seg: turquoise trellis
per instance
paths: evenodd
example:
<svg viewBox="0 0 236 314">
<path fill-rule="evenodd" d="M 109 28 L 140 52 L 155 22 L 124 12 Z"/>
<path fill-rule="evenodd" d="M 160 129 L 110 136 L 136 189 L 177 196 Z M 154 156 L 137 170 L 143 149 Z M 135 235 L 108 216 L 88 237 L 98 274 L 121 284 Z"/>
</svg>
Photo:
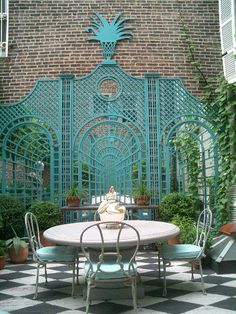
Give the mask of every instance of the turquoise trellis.
<svg viewBox="0 0 236 314">
<path fill-rule="evenodd" d="M 125 22 L 129 20 L 128 18 L 121 18 L 121 12 L 109 23 L 103 16 L 96 12 L 95 15 L 92 19 L 93 21 L 91 26 L 85 28 L 86 33 L 87 32 L 95 34 L 88 39 L 93 40 L 100 41 L 103 53 L 105 60 L 111 60 L 113 55 L 115 51 L 117 41 L 128 39 L 132 38 L 132 33 L 126 30 L 129 30 L 133 27 L 121 25 Z"/>
</svg>

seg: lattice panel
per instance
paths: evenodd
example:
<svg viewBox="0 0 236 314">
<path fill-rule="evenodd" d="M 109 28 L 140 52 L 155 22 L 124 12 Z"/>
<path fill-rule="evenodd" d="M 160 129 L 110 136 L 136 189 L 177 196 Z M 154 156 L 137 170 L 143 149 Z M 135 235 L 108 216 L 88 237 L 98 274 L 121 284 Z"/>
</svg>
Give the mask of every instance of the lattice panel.
<svg viewBox="0 0 236 314">
<path fill-rule="evenodd" d="M 58 105 L 59 101 L 58 82 L 57 80 L 52 81 L 46 80 L 44 81 L 38 81 L 34 88 L 29 95 L 20 102 L 14 105 L 8 106 L 0 106 L 0 128 L 2 128 L 9 123 L 15 119 L 21 117 L 30 115 L 40 117 L 46 121 L 50 121 L 51 126 L 57 128 L 58 126 Z"/>
<path fill-rule="evenodd" d="M 55 152 L 58 142 L 56 136 L 50 127 L 46 128 L 46 124 L 36 118 L 25 117 L 25 119 L 16 120 L 11 128 L 9 128 L 9 132 L 7 138 L 5 136 L 5 143 L 3 147 L 2 164 L 3 162 L 3 171 L 2 175 L 3 183 L 2 189 L 4 193 L 16 195 L 23 199 L 26 204 L 40 198 L 44 198 L 49 199 L 51 194 L 51 201 L 54 197 L 54 190 L 58 191 L 58 183 L 58 169 L 54 170 L 51 166 L 51 173 L 55 174 L 53 182 L 49 182 L 49 178 L 48 175 L 45 181 L 43 178 L 43 174 L 39 173 L 38 164 L 43 163 L 48 172 L 50 168 L 51 149 L 50 140 L 54 142 Z M 58 158 L 55 153 L 53 161 L 56 163 Z M 2 134 L 3 137 L 6 134 Z"/>
<path fill-rule="evenodd" d="M 115 121 L 106 121 L 102 120 L 97 124 L 91 125 L 89 131 L 84 136 L 80 146 L 79 155 L 84 164 L 86 164 L 88 169 L 91 169 L 86 173 L 94 173 L 95 179 L 92 180 L 92 185 L 95 187 L 90 190 L 91 195 L 97 195 L 96 202 L 101 200 L 99 196 L 101 196 L 106 192 L 109 185 L 115 185 L 119 192 L 125 194 L 131 194 L 133 182 L 132 173 L 132 165 L 142 162 L 139 159 L 141 155 L 145 160 L 145 153 L 140 151 L 142 146 L 138 138 L 134 132 L 123 123 Z M 87 185 L 91 183 L 91 178 Z M 76 159 L 77 154 L 76 152 L 75 157 Z"/>
<path fill-rule="evenodd" d="M 218 177 L 218 169 L 216 145 L 216 140 L 213 128 L 209 129 L 209 122 L 201 118 L 189 120 L 185 116 L 185 122 L 178 125 L 174 124 L 171 133 L 169 128 L 166 128 L 166 133 L 162 136 L 161 158 L 164 162 L 163 167 L 162 193 L 177 191 L 188 191 L 188 161 L 185 152 L 191 148 L 189 146 L 185 148 L 186 143 L 181 144 L 181 141 L 176 147 L 174 143 L 183 136 L 191 138 L 199 148 L 199 156 L 194 157 L 199 160 L 198 190 L 198 196 L 203 202 L 204 206 L 214 205 L 214 194 L 215 196 Z M 190 145 L 190 141 L 188 141 L 188 145 Z"/>
<path fill-rule="evenodd" d="M 159 171 L 159 161 L 158 154 L 159 150 L 158 143 L 158 138 L 159 122 L 158 115 L 156 85 L 157 83 L 156 78 L 150 78 L 148 81 L 148 108 L 149 112 L 148 116 L 149 134 L 149 158 L 150 162 L 149 163 L 150 167 L 149 182 L 149 187 L 152 192 L 153 190 L 152 202 L 158 203 L 158 196 L 161 184 L 160 176 Z"/>
<path fill-rule="evenodd" d="M 160 111 L 160 125 L 161 131 L 172 121 L 181 116 L 198 114 L 199 115 L 205 115 L 204 110 L 202 104 L 187 91 L 183 85 L 181 79 L 160 79 L 159 83 Z"/>
<path fill-rule="evenodd" d="M 89 76 L 74 81 L 74 106 L 75 110 L 74 123 L 74 129 L 77 130 L 86 122 L 99 116 L 108 116 L 115 115 L 133 122 L 143 130 L 145 127 L 145 122 L 143 117 L 145 117 L 144 94 L 144 80 L 140 79 L 134 78 L 127 74 L 118 66 L 99 66 Z M 99 93 L 99 82 L 107 78 L 116 80 L 119 87 L 119 91 L 117 97 L 107 98 Z"/>
<path fill-rule="evenodd" d="M 88 75 L 75 79 L 73 75 L 65 74 L 54 80 L 42 80 L 38 81 L 30 94 L 18 103 L 13 105 L 0 107 L 0 126 L 1 130 L 0 141 L 4 144 L 2 162 L 3 176 L 2 191 L 9 189 L 3 181 L 7 176 L 7 168 L 11 173 L 11 189 L 16 195 L 20 184 L 23 198 L 28 190 L 32 199 L 37 198 L 37 185 L 26 176 L 28 172 L 36 171 L 36 165 L 38 161 L 43 161 L 48 169 L 50 198 L 54 200 L 54 192 L 60 205 L 66 192 L 73 182 L 78 183 L 79 187 L 83 185 L 88 193 L 88 200 L 98 203 L 102 200 L 102 195 L 107 191 L 108 185 L 114 184 L 117 190 L 123 194 L 124 200 L 131 201 L 130 197 L 134 185 L 141 180 L 148 184 L 153 194 L 152 203 L 157 203 L 161 198 L 162 193 L 170 191 L 171 181 L 171 169 L 176 167 L 176 176 L 179 181 L 179 189 L 185 189 L 187 174 L 186 162 L 181 158 L 181 154 L 171 143 L 172 139 L 183 131 L 197 134 L 197 139 L 201 148 L 202 178 L 204 174 L 208 181 L 201 185 L 202 196 L 209 203 L 212 181 L 217 182 L 217 160 L 216 139 L 214 135 L 214 127 L 209 121 L 200 101 L 193 97 L 184 87 L 181 80 L 177 78 L 161 78 L 153 73 L 149 73 L 143 78 L 135 78 L 128 74 L 117 64 L 105 64 L 101 63 Z M 10 136 L 6 139 L 8 132 Z"/>
</svg>

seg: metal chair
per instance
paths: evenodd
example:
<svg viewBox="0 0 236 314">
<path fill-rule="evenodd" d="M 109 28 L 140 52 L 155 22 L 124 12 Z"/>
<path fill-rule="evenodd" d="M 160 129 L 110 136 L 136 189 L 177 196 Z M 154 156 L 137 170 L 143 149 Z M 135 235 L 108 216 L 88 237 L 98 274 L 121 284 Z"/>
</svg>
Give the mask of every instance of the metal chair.
<svg viewBox="0 0 236 314">
<path fill-rule="evenodd" d="M 86 306 L 86 314 L 89 312 L 89 306 L 91 302 L 90 297 L 91 288 L 108 286 L 107 287 L 111 288 L 111 284 L 120 284 L 131 287 L 133 301 L 133 305 L 135 312 L 137 309 L 137 279 L 138 275 L 137 270 L 137 266 L 135 262 L 135 258 L 139 248 L 140 238 L 138 231 L 132 226 L 123 222 L 119 222 L 117 229 L 111 230 L 117 233 L 116 244 L 114 248 L 108 248 L 104 240 L 104 235 L 107 231 L 107 228 L 114 228 L 114 221 L 107 222 L 98 222 L 90 226 L 83 231 L 80 238 L 81 249 L 86 258 L 85 269 L 87 287 Z M 127 260 L 127 255 L 123 258 L 122 251 L 122 239 L 126 238 L 126 234 L 133 233 L 136 239 L 129 249 L 130 256 Z M 90 244 L 88 240 L 91 234 L 96 234 L 100 240 L 100 247 L 94 247 L 92 243 Z M 92 253 L 96 250 L 96 255 Z"/>
<path fill-rule="evenodd" d="M 163 296 L 167 296 L 166 273 L 166 264 L 173 260 L 185 260 L 191 262 L 191 271 L 192 275 L 191 280 L 195 279 L 194 278 L 193 273 L 193 266 L 192 262 L 197 261 L 199 264 L 201 279 L 201 283 L 203 294 L 207 294 L 206 293 L 204 286 L 203 274 L 201 260 L 205 256 L 204 252 L 206 244 L 207 239 L 209 235 L 211 229 L 212 219 L 212 213 L 210 209 L 204 209 L 200 214 L 198 218 L 197 226 L 196 231 L 196 238 L 193 244 L 173 244 L 175 245 L 162 244 L 160 247 L 160 257 L 163 261 L 163 280 L 164 284 L 163 291 Z"/>
<path fill-rule="evenodd" d="M 33 259 L 37 264 L 37 268 L 36 283 L 34 299 L 36 299 L 38 295 L 38 291 L 39 269 L 44 266 L 45 272 L 45 280 L 47 284 L 47 263 L 56 263 L 67 264 L 72 267 L 73 274 L 72 287 L 72 296 L 74 295 L 75 277 L 75 267 L 76 261 L 78 264 L 77 255 L 77 249 L 73 247 L 67 246 L 53 246 L 43 247 L 40 241 L 39 230 L 38 222 L 36 216 L 30 212 L 25 213 L 25 223 L 26 229 L 31 247 L 33 255 Z"/>
</svg>

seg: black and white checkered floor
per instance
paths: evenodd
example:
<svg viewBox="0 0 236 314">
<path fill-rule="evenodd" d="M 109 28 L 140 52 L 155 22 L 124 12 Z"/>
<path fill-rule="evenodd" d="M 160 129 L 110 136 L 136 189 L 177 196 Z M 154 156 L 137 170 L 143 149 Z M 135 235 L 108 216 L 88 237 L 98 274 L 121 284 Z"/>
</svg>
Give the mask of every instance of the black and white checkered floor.
<svg viewBox="0 0 236 314">
<path fill-rule="evenodd" d="M 188 314 L 203 313 L 212 314 L 236 314 L 236 274 L 230 274 L 218 275 L 208 268 L 204 270 L 205 285 L 207 290 L 207 295 L 202 295 L 200 284 L 200 277 L 197 270 L 194 282 L 191 282 L 190 268 L 188 264 L 183 262 L 173 263 L 168 267 L 168 297 L 162 297 L 162 280 L 158 278 L 156 253 L 145 251 L 139 253 L 138 260 L 139 272 L 141 276 L 145 291 L 145 297 L 138 300 L 139 306 L 138 311 L 147 314 L 167 314 L 165 313 L 176 314 L 183 313 Z M 76 298 L 71 298 L 71 272 L 66 266 L 55 264 L 49 265 L 49 284 L 45 286 L 44 281 L 43 270 L 41 270 L 40 282 L 38 299 L 33 301 L 35 277 L 35 265 L 30 259 L 27 264 L 14 265 L 8 263 L 4 269 L 0 271 L 0 312 L 5 311 L 16 314 L 26 314 L 30 313 L 39 314 L 53 314 L 57 313 L 66 314 L 80 314 L 85 313 L 85 302 L 81 294 L 81 285 L 76 287 Z M 121 313 L 128 314 L 133 313 L 132 304 L 132 300 L 128 299 L 118 299 L 106 301 L 93 301 L 90 307 L 90 313 L 99 314 L 116 314 Z M 82 282 L 84 278 L 81 271 L 80 281 Z"/>
</svg>

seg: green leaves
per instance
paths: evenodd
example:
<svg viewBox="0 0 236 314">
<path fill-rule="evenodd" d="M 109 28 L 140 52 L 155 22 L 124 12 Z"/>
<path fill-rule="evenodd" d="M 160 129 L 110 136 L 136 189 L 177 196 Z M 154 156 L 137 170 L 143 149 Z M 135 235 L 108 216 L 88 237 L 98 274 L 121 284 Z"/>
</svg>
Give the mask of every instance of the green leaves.
<svg viewBox="0 0 236 314">
<path fill-rule="evenodd" d="M 214 98 L 210 101 L 206 102 L 205 105 L 208 108 L 212 107 L 216 108 L 216 104 L 219 111 L 217 115 L 212 114 L 211 117 L 217 128 L 217 136 L 219 147 L 219 153 L 218 157 L 219 163 L 219 178 L 217 195 L 216 206 L 216 225 L 219 227 L 229 221 L 230 217 L 229 208 L 229 201 L 228 190 L 232 182 L 236 182 L 236 176 L 234 170 L 236 166 L 236 157 L 235 155 L 236 139 L 235 129 L 236 115 L 234 106 L 236 102 L 236 84 L 229 84 L 225 79 L 223 75 L 221 75 L 218 81 L 218 85 L 214 92 Z"/>
<path fill-rule="evenodd" d="M 27 242 L 23 239 L 28 239 L 26 238 L 21 238 L 17 236 L 15 237 L 7 240 L 6 243 L 7 248 L 9 248 L 13 247 L 15 251 L 15 252 L 17 255 L 21 247 L 24 248 L 28 246 Z"/>
<path fill-rule="evenodd" d="M 159 205 L 159 209 L 160 219 L 167 222 L 170 222 L 174 216 L 178 215 L 182 217 L 192 217 L 194 220 L 196 216 L 196 199 L 194 199 L 191 195 L 187 195 L 182 193 L 175 192 L 173 193 L 169 193 L 165 195 Z"/>
<path fill-rule="evenodd" d="M 38 221 L 39 227 L 41 230 L 45 230 L 48 228 L 61 223 L 62 221 L 62 215 L 61 211 L 58 207 L 58 205 L 52 203 L 47 201 L 38 201 L 34 203 L 33 203 L 29 209 L 29 211 L 33 213 L 37 217 Z"/>
</svg>

